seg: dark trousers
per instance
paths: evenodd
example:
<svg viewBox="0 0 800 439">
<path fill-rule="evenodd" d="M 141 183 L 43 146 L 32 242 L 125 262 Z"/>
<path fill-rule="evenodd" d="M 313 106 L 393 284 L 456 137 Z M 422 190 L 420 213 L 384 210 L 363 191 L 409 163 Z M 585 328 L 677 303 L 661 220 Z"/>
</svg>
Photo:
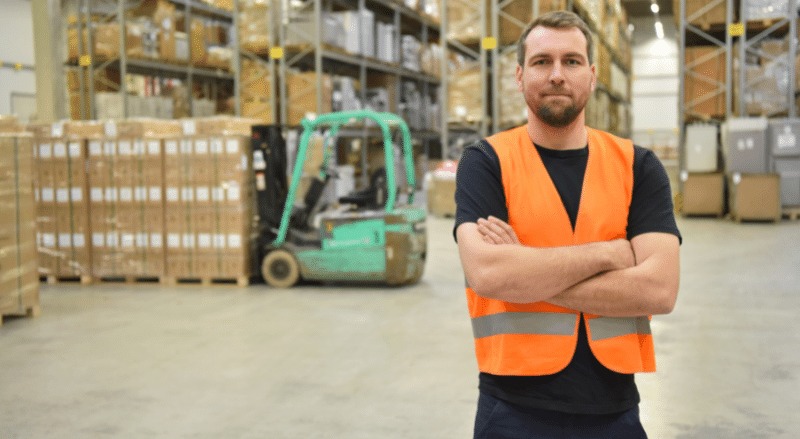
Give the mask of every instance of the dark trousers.
<svg viewBox="0 0 800 439">
<path fill-rule="evenodd" d="M 604 415 L 587 415 L 573 414 L 544 410 L 521 410 L 516 407 L 490 395 L 480 392 L 473 439 L 590 439 L 646 439 L 647 435 L 640 422 L 638 406 L 624 412 Z"/>
</svg>

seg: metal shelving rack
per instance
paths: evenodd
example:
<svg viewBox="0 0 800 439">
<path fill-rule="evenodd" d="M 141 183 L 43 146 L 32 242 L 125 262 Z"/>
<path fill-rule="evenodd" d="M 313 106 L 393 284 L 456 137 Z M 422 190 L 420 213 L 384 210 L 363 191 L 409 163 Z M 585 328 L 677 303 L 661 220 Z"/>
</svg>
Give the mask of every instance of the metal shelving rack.
<svg viewBox="0 0 800 439">
<path fill-rule="evenodd" d="M 323 12 L 330 12 L 334 4 L 338 6 L 347 2 L 315 0 L 306 3 L 306 10 L 289 10 L 286 0 L 282 0 L 277 3 L 280 7 L 279 45 L 285 52 L 285 56 L 279 58 L 279 78 L 281 102 L 288 102 L 286 86 L 286 75 L 290 68 L 306 69 L 310 68 L 317 74 L 314 94 L 317 108 L 322 108 L 322 73 L 332 72 L 338 68 L 358 72 L 357 78 L 365 85 L 368 74 L 373 72 L 392 75 L 399 79 L 419 81 L 427 87 L 437 87 L 440 82 L 439 78 L 360 55 L 347 53 L 326 46 L 322 43 L 320 32 L 309 37 L 303 34 L 303 29 L 294 26 L 294 14 L 312 9 L 312 21 L 320 25 Z M 407 17 L 418 21 L 421 29 L 420 41 L 427 41 L 429 33 L 438 31 L 432 21 L 410 9 L 386 0 L 358 0 L 357 7 L 351 10 L 364 10 L 371 6 L 381 6 L 393 11 L 392 23 L 398 29 L 395 36 L 395 50 L 399 51 L 400 26 L 402 17 Z M 281 120 L 288 120 L 286 105 L 281 105 Z M 306 44 L 287 44 L 290 35 Z M 362 86 L 362 99 L 366 92 Z"/>
<path fill-rule="evenodd" d="M 400 53 L 400 35 L 412 34 L 423 43 L 440 38 L 443 32 L 441 26 L 432 19 L 399 3 L 388 0 L 358 0 L 354 2 L 338 0 L 309 0 L 300 8 L 291 8 L 287 0 L 274 0 L 274 10 L 278 13 L 277 42 L 283 53 L 277 63 L 280 104 L 280 120 L 284 124 L 289 120 L 288 107 L 292 98 L 287 91 L 288 75 L 292 69 L 315 72 L 315 81 L 305 90 L 295 90 L 297 99 L 315 99 L 315 109 L 323 108 L 323 73 L 336 73 L 356 78 L 361 84 L 360 99 L 366 103 L 368 76 L 376 74 L 385 75 L 390 78 L 397 101 L 391 111 L 400 114 L 400 107 L 402 82 L 409 81 L 416 83 L 422 96 L 440 95 L 441 112 L 446 111 L 446 102 L 441 92 L 446 80 L 423 72 L 414 71 L 397 64 L 385 62 L 374 57 L 352 54 L 327 45 L 322 40 L 322 20 L 325 13 L 333 11 L 373 11 L 376 24 L 380 21 L 394 26 L 394 51 Z M 438 129 L 412 129 L 412 136 L 423 144 L 424 150 L 428 154 L 431 142 L 439 142 L 445 134 Z M 298 23 L 309 18 L 320 31 L 308 36 Z M 368 137 L 376 133 L 366 128 L 355 130 L 343 130 L 342 134 L 351 134 L 355 137 Z M 366 150 L 362 148 L 363 160 L 366 161 Z"/>
<path fill-rule="evenodd" d="M 276 57 L 270 51 L 277 39 L 277 31 L 279 24 L 273 2 L 269 2 L 265 12 L 266 16 L 264 21 L 269 25 L 265 32 L 268 46 L 265 52 L 256 52 L 248 50 L 241 45 L 240 27 L 241 23 L 241 2 L 237 0 L 233 2 L 233 26 L 232 39 L 237 56 L 235 56 L 233 70 L 238 80 L 235 89 L 235 107 L 239 116 L 243 114 L 243 100 L 242 91 L 251 83 L 259 80 L 262 78 L 253 78 L 245 82 L 242 77 L 242 62 L 245 58 L 268 72 L 269 89 L 270 93 L 266 97 L 266 103 L 274 123 L 278 118 L 278 102 L 275 91 L 277 87 L 276 81 L 277 75 Z"/>
<path fill-rule="evenodd" d="M 232 84 L 235 96 L 237 115 L 239 108 L 238 80 L 239 50 L 235 50 L 231 73 L 221 70 L 193 66 L 191 60 L 191 44 L 189 44 L 189 59 L 186 65 L 169 63 L 156 60 L 130 58 L 127 54 L 126 45 L 126 12 L 141 2 L 126 0 L 73 0 L 65 6 L 74 8 L 77 16 L 77 23 L 70 25 L 76 27 L 78 32 L 78 53 L 82 54 L 77 66 L 69 64 L 65 68 L 79 70 L 79 76 L 81 103 L 81 119 L 97 119 L 95 84 L 96 73 L 106 69 L 113 69 L 119 71 L 120 79 L 118 90 L 121 97 L 123 116 L 128 117 L 128 92 L 125 79 L 128 73 L 185 80 L 188 91 L 188 104 L 191 112 L 193 83 L 197 80 L 207 82 L 213 90 L 220 82 Z M 94 52 L 93 33 L 88 31 L 94 23 L 111 23 L 118 22 L 120 46 L 118 57 L 105 60 L 98 60 Z M 191 0 L 169 0 L 173 5 L 183 8 L 186 18 L 186 23 L 190 23 L 194 14 L 210 17 L 233 23 L 235 14 Z M 86 29 L 86 48 L 81 36 Z M 85 113 L 86 106 L 88 98 L 90 114 Z M 84 71 L 88 72 L 89 81 L 85 81 Z"/>
<path fill-rule="evenodd" d="M 751 22 L 747 16 L 746 0 L 741 0 L 739 22 L 745 24 L 742 35 L 739 40 L 739 60 L 745 60 L 746 56 L 751 55 L 758 57 L 761 62 L 775 61 L 779 58 L 766 53 L 754 47 L 765 39 L 771 37 L 788 37 L 789 47 L 787 54 L 788 81 L 786 89 L 786 105 L 789 117 L 795 117 L 797 111 L 795 103 L 796 92 L 794 63 L 798 44 L 796 39 L 798 24 L 798 0 L 787 0 L 787 10 L 781 11 L 775 11 L 775 18 Z M 741 72 L 738 79 L 740 92 L 738 98 L 738 116 L 747 116 L 745 96 L 747 92 L 762 82 L 763 78 L 748 82 L 745 73 Z"/>
<path fill-rule="evenodd" d="M 449 38 L 447 35 L 464 33 L 464 30 L 449 22 L 448 11 L 448 2 L 469 11 L 470 20 L 464 20 L 464 24 L 471 25 L 476 22 L 482 24 L 486 22 L 489 11 L 485 1 L 476 2 L 467 0 L 441 0 L 440 4 L 441 10 L 440 14 L 443 37 L 442 94 L 442 157 L 447 159 L 451 137 L 459 135 L 473 135 L 477 134 L 483 137 L 487 135 L 490 123 L 489 116 L 489 76 L 488 53 L 486 27 L 479 24 L 480 32 L 478 41 L 468 43 Z M 449 79 L 450 75 L 447 65 L 450 51 L 456 51 L 470 59 L 470 64 L 479 66 L 481 80 L 481 112 L 483 116 L 477 121 L 449 121 Z"/>
<path fill-rule="evenodd" d="M 746 0 L 712 0 L 692 14 L 687 16 L 687 0 L 680 0 L 679 19 L 679 38 L 680 42 L 679 63 L 679 109 L 680 136 L 679 161 L 681 170 L 686 169 L 686 155 L 684 149 L 687 123 L 699 120 L 720 123 L 728 118 L 736 116 L 747 117 L 746 102 L 745 98 L 748 91 L 759 84 L 763 78 L 747 82 L 745 71 L 740 72 L 737 85 L 740 93 L 734 98 L 734 66 L 733 57 L 735 41 L 739 43 L 738 54 L 740 60 L 745 60 L 747 56 L 755 56 L 768 61 L 775 58 L 754 47 L 770 36 L 788 37 L 789 45 L 787 66 L 788 70 L 788 79 L 786 96 L 788 116 L 795 117 L 797 113 L 795 99 L 798 95 L 795 85 L 796 73 L 794 67 L 795 57 L 798 53 L 798 42 L 792 36 L 797 34 L 799 20 L 797 10 L 800 0 L 787 0 L 787 11 L 777 12 L 774 19 L 749 21 L 746 15 Z M 724 82 L 714 81 L 695 72 L 691 69 L 721 54 L 725 54 L 725 67 Z M 690 107 L 710 99 L 714 99 L 721 94 L 725 96 L 725 114 L 718 118 L 711 118 L 706 115 L 692 112 Z M 704 82 L 713 87 L 708 93 L 694 97 L 688 103 L 685 99 L 686 80 L 687 76 Z M 718 26 L 707 25 L 700 27 L 692 22 L 709 22 L 704 17 L 720 5 L 726 5 L 726 21 Z M 687 47 L 703 46 L 716 47 L 713 51 L 687 65 L 685 61 Z M 737 6 L 739 13 L 738 20 L 734 13 Z M 732 108 L 735 98 L 738 108 Z"/>
</svg>

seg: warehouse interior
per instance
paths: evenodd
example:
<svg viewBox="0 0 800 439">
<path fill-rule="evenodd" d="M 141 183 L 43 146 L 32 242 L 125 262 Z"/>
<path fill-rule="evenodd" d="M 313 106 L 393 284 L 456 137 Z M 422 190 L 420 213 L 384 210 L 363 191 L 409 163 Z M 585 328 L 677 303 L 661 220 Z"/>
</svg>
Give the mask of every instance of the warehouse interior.
<svg viewBox="0 0 800 439">
<path fill-rule="evenodd" d="M 526 122 L 528 109 L 514 82 L 517 38 L 534 17 L 552 10 L 570 9 L 586 21 L 593 34 L 598 83 L 586 107 L 586 125 L 627 138 L 654 152 L 669 175 L 677 224 L 682 236 L 679 298 L 672 313 L 652 317 L 658 372 L 637 374 L 642 425 L 652 438 L 794 438 L 800 435 L 800 370 L 798 307 L 800 288 L 800 0 L 62 0 L 1 0 L 0 36 L 15 43 L 0 45 L 0 404 L 0 437 L 171 438 L 459 438 L 472 436 L 478 392 L 478 370 L 464 290 L 465 277 L 454 238 L 456 169 L 463 149 L 479 139 Z"/>
</svg>

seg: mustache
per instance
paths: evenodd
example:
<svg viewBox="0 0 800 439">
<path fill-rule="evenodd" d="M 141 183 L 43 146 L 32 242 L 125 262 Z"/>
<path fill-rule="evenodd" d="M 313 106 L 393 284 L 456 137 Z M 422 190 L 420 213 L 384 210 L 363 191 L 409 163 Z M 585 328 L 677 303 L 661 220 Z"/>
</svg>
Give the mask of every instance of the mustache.
<svg viewBox="0 0 800 439">
<path fill-rule="evenodd" d="M 571 94 L 564 88 L 550 88 L 552 89 L 543 90 L 542 93 L 544 95 L 564 95 L 568 96 Z"/>
</svg>

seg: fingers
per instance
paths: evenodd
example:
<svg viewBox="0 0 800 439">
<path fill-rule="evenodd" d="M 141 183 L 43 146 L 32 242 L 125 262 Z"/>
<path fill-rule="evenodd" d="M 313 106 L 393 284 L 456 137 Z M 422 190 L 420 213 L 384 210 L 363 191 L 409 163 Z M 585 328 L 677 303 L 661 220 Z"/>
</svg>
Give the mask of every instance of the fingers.
<svg viewBox="0 0 800 439">
<path fill-rule="evenodd" d="M 490 216 L 488 220 L 483 218 L 479 219 L 477 223 L 479 232 L 480 232 L 485 242 L 493 244 L 520 244 L 515 233 L 511 227 L 500 219 Z"/>
<path fill-rule="evenodd" d="M 510 239 L 510 243 L 515 244 L 519 244 L 518 238 L 513 228 L 507 223 L 500 219 L 493 216 L 489 216 L 488 220 L 492 224 L 502 229 L 507 237 Z"/>
</svg>

